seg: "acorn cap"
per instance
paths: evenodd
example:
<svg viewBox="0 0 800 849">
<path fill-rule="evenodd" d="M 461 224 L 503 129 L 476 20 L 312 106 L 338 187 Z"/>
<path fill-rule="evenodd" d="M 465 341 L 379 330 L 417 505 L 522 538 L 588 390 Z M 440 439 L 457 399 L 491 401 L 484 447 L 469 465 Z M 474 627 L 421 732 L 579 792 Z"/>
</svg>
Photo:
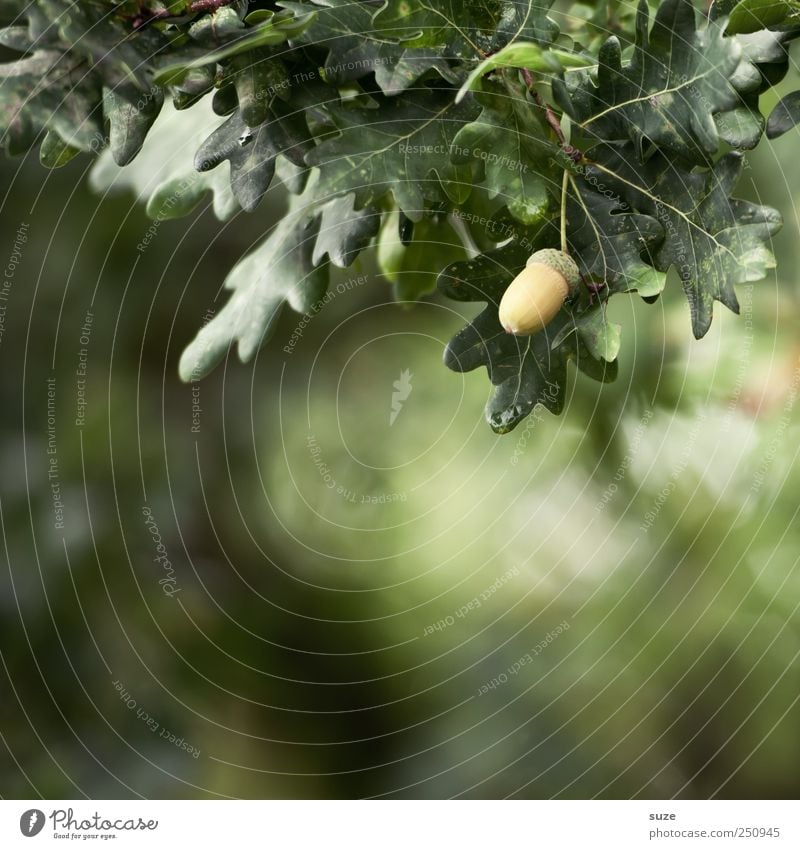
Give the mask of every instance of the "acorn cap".
<svg viewBox="0 0 800 849">
<path fill-rule="evenodd" d="M 558 313 L 567 298 L 576 294 L 580 283 L 580 275 L 577 265 L 569 256 L 555 249 L 546 249 L 535 252 L 529 259 L 525 268 L 514 279 L 502 297 L 499 308 L 499 319 L 506 332 L 515 335 L 532 335 L 547 325 Z"/>
<path fill-rule="evenodd" d="M 567 281 L 568 289 L 568 297 L 573 297 L 578 291 L 581 279 L 578 267 L 574 260 L 568 254 L 556 249 L 542 249 L 531 255 L 526 262 L 526 266 L 538 263 L 548 266 L 559 273 Z"/>
</svg>

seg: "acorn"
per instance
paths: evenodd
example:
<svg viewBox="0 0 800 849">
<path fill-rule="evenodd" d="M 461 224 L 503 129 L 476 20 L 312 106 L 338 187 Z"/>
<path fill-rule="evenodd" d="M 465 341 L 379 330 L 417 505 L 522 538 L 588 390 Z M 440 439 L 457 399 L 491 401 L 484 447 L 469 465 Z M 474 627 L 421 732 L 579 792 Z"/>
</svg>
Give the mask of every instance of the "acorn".
<svg viewBox="0 0 800 849">
<path fill-rule="evenodd" d="M 557 314 L 567 298 L 577 294 L 580 281 L 580 273 L 575 261 L 564 252 L 554 249 L 544 249 L 536 252 L 529 257 L 525 268 L 513 280 L 502 297 L 499 308 L 499 319 L 506 332 L 515 335 L 532 335 L 547 325 Z"/>
</svg>

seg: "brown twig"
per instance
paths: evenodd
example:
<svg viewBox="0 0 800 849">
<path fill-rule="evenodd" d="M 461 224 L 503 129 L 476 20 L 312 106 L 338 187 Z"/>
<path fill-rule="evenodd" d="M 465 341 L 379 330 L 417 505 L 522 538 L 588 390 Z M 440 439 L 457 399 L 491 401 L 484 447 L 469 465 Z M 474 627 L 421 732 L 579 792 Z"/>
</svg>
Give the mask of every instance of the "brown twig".
<svg viewBox="0 0 800 849">
<path fill-rule="evenodd" d="M 583 153 L 578 149 L 567 142 L 561 127 L 560 121 L 553 111 L 549 104 L 544 100 L 535 88 L 533 78 L 529 70 L 522 69 L 523 77 L 530 92 L 535 102 L 543 111 L 548 124 L 555 134 L 561 149 L 573 162 L 578 163 L 583 159 Z"/>
</svg>

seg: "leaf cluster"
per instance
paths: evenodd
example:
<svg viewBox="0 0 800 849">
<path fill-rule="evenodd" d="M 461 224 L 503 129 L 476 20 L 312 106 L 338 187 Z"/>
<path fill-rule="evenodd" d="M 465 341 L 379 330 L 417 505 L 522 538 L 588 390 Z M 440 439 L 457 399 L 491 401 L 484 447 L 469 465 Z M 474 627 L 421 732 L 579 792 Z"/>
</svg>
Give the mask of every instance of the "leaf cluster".
<svg viewBox="0 0 800 849">
<path fill-rule="evenodd" d="M 622 334 L 605 316 L 610 295 L 635 292 L 652 302 L 661 293 L 670 270 L 677 272 L 698 338 L 709 329 L 715 300 L 736 311 L 735 283 L 763 278 L 773 264 L 768 242 L 781 223 L 776 211 L 733 198 L 745 155 L 765 134 L 774 138 L 800 121 L 800 92 L 785 97 L 767 119 L 760 110 L 760 97 L 787 73 L 789 46 L 800 30 L 800 3 L 718 0 L 707 13 L 688 0 L 576 3 L 566 9 L 545 0 L 284 0 L 275 4 L 236 0 L 30 0 L 1 0 L 0 13 L 9 20 L 0 42 L 21 55 L 0 68 L 0 138 L 12 155 L 38 145 L 43 164 L 59 167 L 79 153 L 105 150 L 93 175 L 95 186 L 134 186 L 153 217 L 177 217 L 190 211 L 210 190 L 219 218 L 254 210 L 278 179 L 291 196 L 288 215 L 228 275 L 229 302 L 187 348 L 179 368 L 185 381 L 204 375 L 235 345 L 242 360 L 250 359 L 269 336 L 284 305 L 306 314 L 323 304 L 331 266 L 346 268 L 372 244 L 380 267 L 402 301 L 420 298 L 434 287 L 455 301 L 483 301 L 486 308 L 448 344 L 444 363 L 459 372 L 485 366 L 493 388 L 486 413 L 496 432 L 510 431 L 540 403 L 556 413 L 564 406 L 569 361 L 596 380 L 613 380 Z M 526 340 L 507 336 L 497 320 L 498 300 L 533 249 L 565 247 L 580 266 L 583 288 L 544 331 Z"/>
</svg>

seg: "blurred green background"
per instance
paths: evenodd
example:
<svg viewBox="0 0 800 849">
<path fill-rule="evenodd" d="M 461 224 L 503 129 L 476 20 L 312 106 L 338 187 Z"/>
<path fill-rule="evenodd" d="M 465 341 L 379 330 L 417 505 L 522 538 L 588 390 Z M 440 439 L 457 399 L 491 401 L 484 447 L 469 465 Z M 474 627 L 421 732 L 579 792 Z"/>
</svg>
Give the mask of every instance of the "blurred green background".
<svg viewBox="0 0 800 849">
<path fill-rule="evenodd" d="M 677 280 L 655 306 L 617 297 L 610 312 L 623 326 L 620 379 L 606 388 L 574 376 L 566 415 L 537 414 L 508 436 L 496 437 L 484 423 L 485 374 L 451 374 L 440 364 L 444 343 L 477 308 L 432 299 L 409 310 L 397 305 L 369 256 L 336 278 L 342 290 L 305 328 L 290 355 L 284 351 L 301 318 L 287 309 L 275 336 L 253 364 L 227 363 L 195 387 L 178 383 L 177 357 L 203 321 L 227 296 L 218 289 L 230 266 L 283 214 L 283 198 L 273 191 L 258 212 L 220 225 L 205 204 L 186 220 L 161 222 L 144 251 L 138 249 L 151 224 L 129 193 L 101 198 L 87 187 L 88 157 L 47 173 L 33 157 L 2 163 L 2 255 L 11 258 L 20 225 L 29 225 L 7 296 L 3 337 L 2 494 L 3 567 L 0 571 L 0 793 L 5 797 L 684 797 L 795 797 L 800 789 L 800 571 L 798 561 L 800 331 L 798 303 L 797 135 L 792 133 L 754 153 L 739 193 L 781 208 L 787 225 L 775 241 L 780 270 L 762 283 L 740 287 L 741 317 L 717 309 L 711 334 L 695 343 Z M 391 425 L 393 385 L 409 369 L 412 390 Z M 85 419 L 77 425 L 79 390 L 85 391 Z"/>
</svg>

